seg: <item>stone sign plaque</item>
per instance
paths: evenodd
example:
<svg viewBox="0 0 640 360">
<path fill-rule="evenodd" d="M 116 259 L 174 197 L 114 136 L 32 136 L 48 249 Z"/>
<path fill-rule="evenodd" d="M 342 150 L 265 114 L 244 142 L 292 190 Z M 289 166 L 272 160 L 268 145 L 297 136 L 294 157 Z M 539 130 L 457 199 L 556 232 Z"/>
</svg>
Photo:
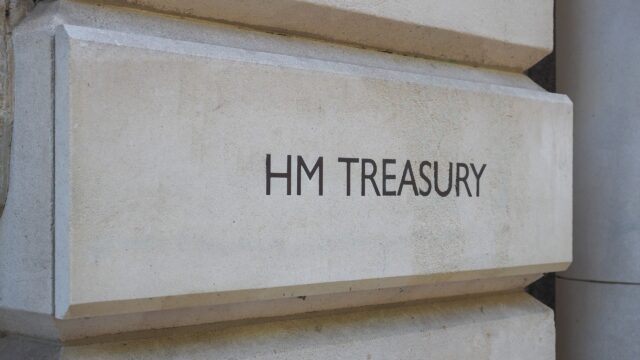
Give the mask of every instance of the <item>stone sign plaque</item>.
<svg viewBox="0 0 640 360">
<path fill-rule="evenodd" d="M 541 91 L 397 71 L 337 62 L 71 26 L 59 27 L 55 40 L 55 272 L 56 316 L 64 318 L 341 292 L 444 281 L 525 274 L 564 268 L 570 260 L 571 214 L 571 104 L 566 97 Z"/>
</svg>

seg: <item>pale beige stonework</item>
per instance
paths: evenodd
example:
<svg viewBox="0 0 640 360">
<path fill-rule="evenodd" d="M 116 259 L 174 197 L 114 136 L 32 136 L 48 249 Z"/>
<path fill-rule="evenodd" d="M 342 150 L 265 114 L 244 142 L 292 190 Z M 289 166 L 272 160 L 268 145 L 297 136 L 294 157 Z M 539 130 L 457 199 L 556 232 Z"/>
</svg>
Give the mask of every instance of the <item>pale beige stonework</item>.
<svg viewBox="0 0 640 360">
<path fill-rule="evenodd" d="M 15 102 L 12 110 L 13 124 L 10 169 L 4 172 L 12 185 L 0 223 L 0 285 L 0 316 L 7 311 L 26 312 L 28 317 L 51 314 L 53 303 L 53 143 L 54 126 L 53 61 L 54 46 L 53 35 L 56 27 L 64 23 L 96 28 L 107 28 L 121 32 L 201 43 L 339 62 L 390 70 L 518 88 L 537 89 L 536 85 L 524 76 L 507 72 L 486 70 L 356 49 L 328 43 L 247 31 L 235 27 L 162 16 L 148 12 L 132 11 L 122 8 L 97 7 L 89 4 L 61 0 L 49 2 L 40 2 L 30 15 L 12 31 L 14 64 Z"/>
<path fill-rule="evenodd" d="M 156 311 L 60 320 L 48 315 L 36 315 L 29 313 L 16 311 L 0 312 L 0 325 L 4 329 L 10 329 L 16 333 L 64 341 L 74 341 L 79 339 L 96 338 L 109 334 L 130 333 L 143 330 L 182 327 L 198 324 L 221 323 L 245 319 L 266 318 L 360 307 L 414 301 L 429 298 L 444 298 L 465 295 L 480 295 L 487 293 L 510 291 L 522 288 L 537 278 L 537 276 L 514 276 L 503 278 L 494 278 L 482 281 L 468 281 L 440 283 L 426 285 L 410 286 L 333 294 L 304 296 L 270 300 L 263 300 L 195 307 L 188 307 Z"/>
<path fill-rule="evenodd" d="M 10 175 L 11 189 L 0 225 L 0 330 L 63 341 L 67 358 L 170 357 L 305 358 L 367 358 L 479 357 L 484 358 L 553 358 L 553 321 L 550 311 L 523 294 L 482 297 L 484 293 L 520 291 L 544 272 L 565 269 L 571 260 L 571 102 L 564 95 L 548 94 L 520 73 L 404 56 L 292 36 L 280 36 L 231 25 L 82 2 L 65 0 L 41 3 L 14 32 L 16 94 Z M 414 6 L 433 6 L 433 12 L 415 14 L 398 7 L 403 2 L 304 2 L 297 5 L 365 19 L 388 29 L 401 32 L 414 20 L 429 37 L 446 28 L 444 42 L 468 55 L 445 52 L 419 55 L 518 70 L 541 57 L 551 47 L 544 31 L 539 39 L 528 32 L 537 26 L 548 31 L 548 1 L 525 16 L 529 3 L 491 1 L 498 23 L 453 16 L 450 8 L 431 1 Z M 401 196 L 360 195 L 360 164 L 352 166 L 352 196 L 345 196 L 345 166 L 336 160 L 341 156 L 375 159 L 379 172 L 382 158 L 395 158 L 393 188 L 397 190 L 405 160 L 410 160 L 417 179 L 420 161 L 447 163 L 486 165 L 478 195 L 475 181 L 445 197 L 436 195 L 416 196 L 408 185 Z M 273 322 L 172 339 L 170 328 L 243 321 L 321 312 L 340 311 L 345 314 Z M 318 156 L 324 156 L 324 194 L 319 197 L 316 179 L 302 182 L 302 195 L 296 195 L 295 155 L 302 155 L 310 167 Z M 272 195 L 265 195 L 265 155 L 271 153 L 274 171 L 284 171 L 286 155 L 293 155 L 292 195 L 287 195 L 283 179 L 273 179 Z M 469 295 L 467 299 L 347 314 L 357 307 Z M 149 329 L 167 329 L 169 336 L 127 344 L 77 345 L 114 339 L 106 336 L 159 336 Z M 206 3 L 193 3 L 195 16 L 211 19 Z M 475 2 L 460 2 L 457 11 L 481 10 Z M 407 41 L 430 45 L 424 39 L 407 37 Z M 491 38 L 484 55 L 475 51 Z M 292 12 L 292 1 L 280 1 Z M 342 40 L 369 46 L 366 41 Z"/>
<path fill-rule="evenodd" d="M 475 299 L 422 304 L 374 310 L 357 310 L 350 313 L 233 327 L 193 335 L 176 332 L 169 336 L 155 335 L 153 339 L 89 345 L 69 345 L 62 349 L 62 359 L 114 360 L 119 359 L 300 359 L 395 359 L 399 360 L 420 359 L 465 359 L 484 360 L 495 359 L 550 360 L 555 359 L 553 312 L 527 295 L 521 294 L 493 296 Z"/>
<path fill-rule="evenodd" d="M 56 34 L 55 123 L 56 314 L 60 319 L 323 294 L 536 273 L 564 268 L 570 259 L 571 176 L 571 126 L 571 103 L 563 96 L 375 68 L 73 26 L 59 27 Z M 440 162 L 441 172 L 451 161 L 487 167 L 482 178 L 470 181 L 470 190 L 453 190 L 447 198 L 435 194 L 435 174 L 429 172 L 433 186 L 430 197 L 415 196 L 409 185 L 401 196 L 378 197 L 370 184 L 367 196 L 361 196 L 361 165 L 353 165 L 350 178 L 353 193 L 347 197 L 346 165 L 338 162 L 339 157 L 372 158 L 379 164 L 383 158 L 398 159 L 389 169 L 397 178 L 387 183 L 396 191 L 405 161 L 412 160 L 416 178 L 420 161 Z M 265 155 L 272 155 L 273 171 L 285 171 L 287 154 L 304 156 L 310 167 L 320 155 L 324 157 L 323 196 L 319 196 L 317 181 L 304 180 L 300 195 L 287 195 L 284 179 L 274 179 L 270 196 L 265 191 Z"/>
<path fill-rule="evenodd" d="M 167 12 L 225 21 L 275 31 L 297 34 L 370 47 L 396 52 L 486 66 L 510 68 L 521 71 L 533 65 L 553 49 L 553 0 L 381 0 L 377 1 L 359 0 L 179 0 L 107 0 L 106 3 L 132 5 Z"/>
</svg>

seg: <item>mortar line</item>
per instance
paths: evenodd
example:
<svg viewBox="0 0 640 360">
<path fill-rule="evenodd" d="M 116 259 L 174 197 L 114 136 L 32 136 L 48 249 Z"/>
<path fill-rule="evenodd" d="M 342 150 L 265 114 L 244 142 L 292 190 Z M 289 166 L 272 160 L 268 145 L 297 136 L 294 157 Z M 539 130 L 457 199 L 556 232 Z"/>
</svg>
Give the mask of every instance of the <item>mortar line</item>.
<svg viewBox="0 0 640 360">
<path fill-rule="evenodd" d="M 610 281 L 596 280 L 572 278 L 558 275 L 555 277 L 565 280 L 593 283 L 606 284 L 627 285 L 640 285 L 640 283 L 634 282 L 630 282 Z"/>
</svg>

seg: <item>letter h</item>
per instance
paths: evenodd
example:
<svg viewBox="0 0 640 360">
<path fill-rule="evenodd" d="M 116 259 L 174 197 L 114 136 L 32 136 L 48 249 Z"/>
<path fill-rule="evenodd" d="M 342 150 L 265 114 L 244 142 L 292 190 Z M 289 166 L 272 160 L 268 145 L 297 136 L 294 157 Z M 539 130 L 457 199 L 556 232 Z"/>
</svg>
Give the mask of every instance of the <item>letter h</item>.
<svg viewBox="0 0 640 360">
<path fill-rule="evenodd" d="M 287 195 L 291 195 L 291 173 L 292 175 L 291 166 L 291 155 L 287 155 L 287 169 L 285 173 L 277 173 L 271 171 L 271 154 L 266 154 L 266 194 L 269 195 L 271 194 L 271 178 L 287 178 Z"/>
</svg>

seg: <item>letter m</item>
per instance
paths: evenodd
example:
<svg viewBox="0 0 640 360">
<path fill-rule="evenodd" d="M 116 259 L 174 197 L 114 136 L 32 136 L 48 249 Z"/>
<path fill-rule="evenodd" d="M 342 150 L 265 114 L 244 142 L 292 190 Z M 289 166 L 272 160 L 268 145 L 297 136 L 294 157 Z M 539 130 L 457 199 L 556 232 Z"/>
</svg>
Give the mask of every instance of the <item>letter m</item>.
<svg viewBox="0 0 640 360">
<path fill-rule="evenodd" d="M 311 170 L 307 166 L 302 157 L 303 156 L 297 156 L 297 195 L 301 195 L 301 189 L 302 171 L 303 169 L 308 179 L 311 180 L 316 172 L 316 170 L 319 174 L 319 183 L 318 187 L 320 196 L 324 195 L 323 194 L 323 157 L 319 157 Z"/>
</svg>

